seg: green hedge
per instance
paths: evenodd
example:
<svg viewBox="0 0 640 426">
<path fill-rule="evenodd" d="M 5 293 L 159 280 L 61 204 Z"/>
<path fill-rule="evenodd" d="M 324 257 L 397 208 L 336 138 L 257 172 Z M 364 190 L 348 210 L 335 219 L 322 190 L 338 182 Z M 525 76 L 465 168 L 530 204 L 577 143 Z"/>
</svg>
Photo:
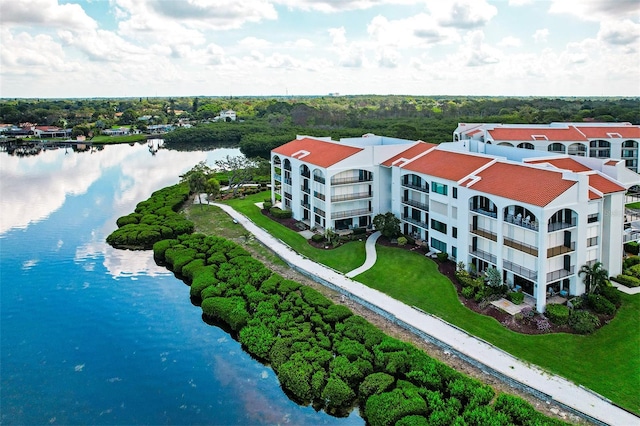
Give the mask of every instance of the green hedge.
<svg viewBox="0 0 640 426">
<path fill-rule="evenodd" d="M 640 285 L 640 279 L 637 278 L 629 275 L 625 275 L 621 274 L 614 277 L 612 277 L 611 280 L 619 283 L 627 287 L 639 287 Z"/>
<path fill-rule="evenodd" d="M 589 334 L 594 332 L 600 325 L 600 321 L 596 316 L 585 310 L 573 310 L 570 315 L 569 320 L 569 324 L 577 333 L 584 334 Z"/>
<path fill-rule="evenodd" d="M 520 305 L 524 300 L 524 293 L 520 292 L 511 292 L 507 294 L 508 299 L 513 303 L 517 305 Z"/>
<path fill-rule="evenodd" d="M 597 313 L 608 315 L 612 315 L 615 313 L 616 309 L 615 305 L 603 296 L 596 294 L 589 294 L 587 297 L 588 306 L 592 309 Z"/>
<path fill-rule="evenodd" d="M 566 305 L 558 304 L 547 304 L 546 307 L 545 316 L 553 323 L 557 325 L 564 325 L 568 323 L 569 317 L 569 309 Z"/>
<path fill-rule="evenodd" d="M 288 210 L 283 210 L 277 207 L 271 207 L 269 211 L 272 216 L 278 219 L 288 219 L 292 217 L 292 211 Z"/>
<path fill-rule="evenodd" d="M 624 244 L 624 248 L 627 253 L 630 253 L 634 255 L 638 255 L 640 252 L 640 246 L 638 242 L 633 241 Z"/>
</svg>

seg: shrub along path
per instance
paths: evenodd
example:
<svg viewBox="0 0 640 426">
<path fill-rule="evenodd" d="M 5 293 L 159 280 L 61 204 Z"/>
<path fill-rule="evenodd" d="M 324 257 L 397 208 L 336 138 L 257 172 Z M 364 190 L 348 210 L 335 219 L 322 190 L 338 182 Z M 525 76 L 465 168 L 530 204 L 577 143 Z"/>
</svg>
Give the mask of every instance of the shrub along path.
<svg viewBox="0 0 640 426">
<path fill-rule="evenodd" d="M 378 291 L 352 280 L 333 270 L 301 256 L 229 206 L 221 204 L 215 204 L 230 215 L 289 264 L 362 299 L 395 317 L 398 322 L 407 324 L 449 347 L 455 352 L 488 368 L 507 378 L 546 395 L 560 404 L 572 409 L 590 419 L 609 424 L 623 425 L 638 424 L 639 419 L 586 389 L 578 386 L 561 377 L 550 374 L 528 363 L 523 362 L 509 354 L 437 318 L 414 309 Z"/>
</svg>

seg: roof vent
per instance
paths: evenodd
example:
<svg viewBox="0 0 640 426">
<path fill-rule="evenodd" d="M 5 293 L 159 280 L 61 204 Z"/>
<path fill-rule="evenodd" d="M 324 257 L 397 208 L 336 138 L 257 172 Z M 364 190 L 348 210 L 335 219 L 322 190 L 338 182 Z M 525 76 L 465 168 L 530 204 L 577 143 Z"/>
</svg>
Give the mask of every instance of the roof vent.
<svg viewBox="0 0 640 426">
<path fill-rule="evenodd" d="M 303 150 L 299 150 L 291 155 L 291 157 L 301 159 L 309 155 L 310 153 L 309 151 Z"/>
</svg>

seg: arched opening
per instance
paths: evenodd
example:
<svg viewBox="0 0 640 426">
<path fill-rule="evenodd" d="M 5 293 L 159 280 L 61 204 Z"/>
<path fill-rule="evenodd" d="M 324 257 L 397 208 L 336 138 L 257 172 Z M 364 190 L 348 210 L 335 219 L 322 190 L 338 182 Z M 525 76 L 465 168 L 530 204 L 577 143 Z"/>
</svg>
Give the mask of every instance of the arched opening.
<svg viewBox="0 0 640 426">
<path fill-rule="evenodd" d="M 610 142 L 603 140 L 594 140 L 590 142 L 590 149 L 589 156 L 597 158 L 611 158 L 611 152 L 610 148 L 611 146 Z"/>
<path fill-rule="evenodd" d="M 526 149 L 533 150 L 535 149 L 534 145 L 528 142 L 524 142 L 519 144 L 518 143 L 517 147 L 520 148 Z"/>
<path fill-rule="evenodd" d="M 568 154 L 571 155 L 586 156 L 586 154 L 587 148 L 585 144 L 579 143 L 574 143 L 568 146 Z"/>
<path fill-rule="evenodd" d="M 501 146 L 514 147 L 514 145 L 512 143 L 508 142 L 501 142 L 496 145 Z"/>
<path fill-rule="evenodd" d="M 551 232 L 576 226 L 577 224 L 578 214 L 571 209 L 562 209 L 555 212 L 548 221 L 548 232 Z"/>
<path fill-rule="evenodd" d="M 529 229 L 535 230 L 537 231 L 539 226 L 538 219 L 534 213 L 526 208 L 522 206 L 518 205 L 509 205 L 503 209 L 503 215 L 504 221 Z"/>
<path fill-rule="evenodd" d="M 552 143 L 548 145 L 548 150 L 549 152 L 560 153 L 565 153 L 565 147 L 563 144 L 559 143 Z"/>
<path fill-rule="evenodd" d="M 486 197 L 482 196 L 474 196 L 469 199 L 469 209 L 474 212 L 478 213 L 495 218 L 497 218 L 497 208 L 493 201 Z"/>
</svg>

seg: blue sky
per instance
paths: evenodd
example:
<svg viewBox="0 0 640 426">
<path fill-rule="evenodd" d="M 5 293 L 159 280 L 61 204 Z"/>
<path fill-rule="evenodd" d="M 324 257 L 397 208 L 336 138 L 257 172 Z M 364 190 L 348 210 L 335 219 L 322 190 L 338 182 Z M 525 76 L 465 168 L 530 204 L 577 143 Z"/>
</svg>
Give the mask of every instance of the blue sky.
<svg viewBox="0 0 640 426">
<path fill-rule="evenodd" d="M 66 97 L 282 95 L 367 94 L 538 96 L 640 96 L 640 2 L 636 0 L 247 0 L 232 2 L 205 0 L 0 0 L 0 97 Z"/>
</svg>

